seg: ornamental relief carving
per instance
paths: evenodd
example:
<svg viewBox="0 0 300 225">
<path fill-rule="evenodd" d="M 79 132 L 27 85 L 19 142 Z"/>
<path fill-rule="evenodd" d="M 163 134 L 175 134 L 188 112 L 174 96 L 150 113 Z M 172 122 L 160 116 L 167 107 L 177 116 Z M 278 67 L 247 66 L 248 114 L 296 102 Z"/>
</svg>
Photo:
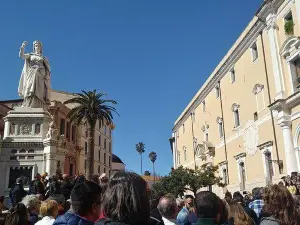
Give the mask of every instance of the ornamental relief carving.
<svg viewBox="0 0 300 225">
<path fill-rule="evenodd" d="M 32 126 L 29 124 L 21 124 L 20 127 L 20 134 L 23 135 L 30 135 L 32 130 Z"/>
</svg>

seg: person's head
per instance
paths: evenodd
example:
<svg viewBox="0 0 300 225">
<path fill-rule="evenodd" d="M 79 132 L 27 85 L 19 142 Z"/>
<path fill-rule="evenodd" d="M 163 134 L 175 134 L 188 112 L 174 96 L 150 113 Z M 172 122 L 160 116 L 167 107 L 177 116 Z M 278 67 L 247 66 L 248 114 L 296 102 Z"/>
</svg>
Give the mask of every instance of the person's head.
<svg viewBox="0 0 300 225">
<path fill-rule="evenodd" d="M 163 192 L 159 192 L 157 193 L 153 193 L 153 196 L 151 196 L 150 206 L 150 210 L 153 210 L 157 208 L 160 198 L 161 198 L 166 194 Z"/>
<path fill-rule="evenodd" d="M 227 203 L 230 203 L 232 200 L 232 196 L 231 192 L 227 191 L 226 191 L 224 199 L 225 199 Z"/>
<path fill-rule="evenodd" d="M 287 186 L 289 186 L 293 183 L 291 183 L 291 178 L 288 174 L 288 176 L 286 176 L 285 181 Z"/>
<path fill-rule="evenodd" d="M 219 224 L 227 224 L 228 220 L 228 216 L 229 206 L 227 202 L 225 201 L 227 200 L 221 200 L 220 198 L 220 215 Z"/>
<path fill-rule="evenodd" d="M 252 192 L 253 200 L 258 200 L 262 199 L 262 188 L 257 187 L 253 189 Z"/>
<path fill-rule="evenodd" d="M 217 195 L 211 192 L 207 191 L 202 191 L 198 193 L 197 192 L 195 199 L 195 206 L 197 214 L 199 218 L 209 218 L 214 219 L 217 221 L 219 221 L 221 212 L 220 199 Z"/>
<path fill-rule="evenodd" d="M 122 171 L 118 171 L 109 181 L 108 187 L 104 195 L 102 207 L 103 212 L 106 217 L 112 220 L 133 225 L 147 224 L 150 217 L 150 213 L 149 200 L 147 190 L 147 184 L 145 180 L 135 173 Z"/>
<path fill-rule="evenodd" d="M 33 49 L 34 53 L 38 54 L 42 54 L 42 43 L 39 41 L 34 41 L 33 44 Z"/>
<path fill-rule="evenodd" d="M 298 217 L 296 204 L 291 194 L 286 187 L 277 185 L 276 184 L 265 188 L 263 196 L 264 203 L 263 212 L 264 213 L 268 215 L 271 215 L 277 219 L 281 225 L 295 225 L 300 218 Z"/>
<path fill-rule="evenodd" d="M 189 209 L 190 209 L 194 207 L 194 197 L 191 195 L 185 195 L 184 198 L 184 203 L 186 208 Z"/>
<path fill-rule="evenodd" d="M 174 197 L 170 195 L 165 195 L 167 196 L 163 196 L 159 201 L 159 203 L 157 207 L 159 211 L 162 216 L 168 219 L 176 219 L 177 213 L 178 213 L 178 209 L 175 197 Z"/>
<path fill-rule="evenodd" d="M 55 173 L 55 174 L 52 175 L 52 181 L 58 181 L 59 179 L 59 175 Z"/>
<path fill-rule="evenodd" d="M 95 183 L 95 184 L 99 185 L 100 182 L 99 177 L 98 175 L 93 175 L 91 179 L 91 182 Z"/>
<path fill-rule="evenodd" d="M 41 176 L 38 172 L 34 177 L 35 180 L 40 180 L 41 178 Z"/>
<path fill-rule="evenodd" d="M 234 218 L 234 225 L 252 225 L 253 223 L 252 219 L 250 218 L 244 210 L 240 203 L 234 202 L 233 202 L 229 204 L 229 218 Z"/>
<path fill-rule="evenodd" d="M 62 179 L 68 181 L 70 178 L 68 174 L 63 174 L 62 178 L 64 178 Z"/>
<path fill-rule="evenodd" d="M 39 200 L 38 196 L 34 195 L 28 195 L 23 198 L 22 202 L 27 208 L 29 212 L 33 212 L 39 214 L 41 203 L 40 198 Z"/>
<path fill-rule="evenodd" d="M 17 178 L 16 180 L 16 184 L 24 185 L 23 184 L 23 180 L 21 178 Z"/>
<path fill-rule="evenodd" d="M 54 200 L 47 200 L 43 202 L 42 203 L 40 209 L 40 215 L 43 217 L 47 216 L 51 217 L 56 218 L 58 214 L 58 203 Z"/>
<path fill-rule="evenodd" d="M 12 207 L 9 211 L 9 213 L 6 218 L 5 225 L 21 225 L 28 224 L 29 218 L 27 209 L 25 205 L 21 203 L 18 203 Z"/>
<path fill-rule="evenodd" d="M 237 191 L 238 192 L 234 192 L 233 197 L 233 201 L 238 202 L 236 203 L 244 204 L 244 199 L 241 193 Z"/>
<path fill-rule="evenodd" d="M 101 206 L 101 188 L 97 185 L 91 182 L 84 182 L 82 183 L 76 184 L 71 193 L 71 202 L 74 213 L 87 218 L 91 221 L 93 221 L 93 222 L 97 220 L 100 214 Z"/>
</svg>

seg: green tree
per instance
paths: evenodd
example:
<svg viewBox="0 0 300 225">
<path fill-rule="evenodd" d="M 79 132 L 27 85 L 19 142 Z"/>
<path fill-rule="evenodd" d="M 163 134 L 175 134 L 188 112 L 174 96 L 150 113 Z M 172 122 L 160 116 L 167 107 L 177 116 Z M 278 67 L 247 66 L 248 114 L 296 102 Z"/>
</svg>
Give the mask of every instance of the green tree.
<svg viewBox="0 0 300 225">
<path fill-rule="evenodd" d="M 149 158 L 153 164 L 153 170 L 154 182 L 155 184 L 155 165 L 154 164 L 157 158 L 157 153 L 152 151 L 152 152 L 149 153 Z"/>
<path fill-rule="evenodd" d="M 143 172 L 142 167 L 142 155 L 145 151 L 145 144 L 143 142 L 139 142 L 135 147 L 136 147 L 136 151 L 140 154 L 141 158 L 141 176 L 142 174 L 142 170 Z"/>
<path fill-rule="evenodd" d="M 94 90 L 92 91 L 82 91 L 82 93 L 79 93 L 73 98 L 64 102 L 64 104 L 77 104 L 73 109 L 71 109 L 67 116 L 69 117 L 70 121 L 76 123 L 77 126 L 83 121 L 87 121 L 88 125 L 88 142 L 87 179 L 91 180 L 94 170 L 94 159 L 95 127 L 98 120 L 101 126 L 104 124 L 108 125 L 113 126 L 113 113 L 118 114 L 114 106 L 118 103 L 113 100 L 107 100 L 103 98 L 107 95 L 103 93 L 98 93 Z"/>
<path fill-rule="evenodd" d="M 144 173 L 144 176 L 151 176 L 151 174 L 147 169 Z"/>
</svg>

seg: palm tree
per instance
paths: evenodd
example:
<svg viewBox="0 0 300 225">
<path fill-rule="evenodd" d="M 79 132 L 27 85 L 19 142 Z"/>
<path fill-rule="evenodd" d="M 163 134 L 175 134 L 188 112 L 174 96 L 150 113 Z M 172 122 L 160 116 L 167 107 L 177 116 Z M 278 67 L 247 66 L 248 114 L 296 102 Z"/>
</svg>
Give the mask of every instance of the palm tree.
<svg viewBox="0 0 300 225">
<path fill-rule="evenodd" d="M 142 170 L 143 172 L 142 167 L 142 155 L 145 151 L 145 144 L 141 142 L 140 142 L 134 147 L 136 147 L 136 151 L 140 154 L 141 158 L 141 176 L 142 174 Z"/>
<path fill-rule="evenodd" d="M 144 173 L 144 176 L 151 176 L 151 174 L 147 169 Z"/>
<path fill-rule="evenodd" d="M 157 158 L 157 156 L 156 152 L 153 152 L 153 151 L 149 153 L 149 158 L 153 164 L 153 169 L 154 183 L 155 181 L 155 169 L 154 164 Z"/>
<path fill-rule="evenodd" d="M 75 95 L 77 96 L 73 98 L 64 102 L 64 104 L 77 104 L 73 109 L 71 109 L 67 116 L 69 117 L 70 121 L 75 123 L 76 125 L 80 125 L 82 121 L 87 121 L 88 127 L 88 146 L 89 152 L 88 150 L 87 171 L 87 177 L 90 181 L 94 171 L 94 150 L 95 136 L 94 138 L 96 124 L 99 120 L 100 125 L 104 124 L 109 125 L 113 127 L 113 113 L 118 114 L 114 106 L 118 103 L 113 100 L 106 100 L 103 98 L 107 95 L 103 93 L 97 93 L 97 90 L 89 91 L 88 92 L 84 91 Z"/>
</svg>

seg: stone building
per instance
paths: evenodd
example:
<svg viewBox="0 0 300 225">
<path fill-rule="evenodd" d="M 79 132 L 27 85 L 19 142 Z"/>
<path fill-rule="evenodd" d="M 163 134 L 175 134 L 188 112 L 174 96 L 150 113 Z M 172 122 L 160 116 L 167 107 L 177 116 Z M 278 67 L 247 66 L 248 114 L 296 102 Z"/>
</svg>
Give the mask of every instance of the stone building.
<svg viewBox="0 0 300 225">
<path fill-rule="evenodd" d="M 271 0 L 263 2 L 248 25 L 237 40 L 175 122 L 171 140 L 173 155 L 174 168 L 181 166 L 193 168 L 208 163 L 219 165 L 219 174 L 230 191 L 243 190 L 250 190 L 255 187 L 277 182 L 284 175 L 299 171 L 300 167 L 299 145 L 300 125 L 300 38 L 300 0 Z M 221 194 L 223 190 L 214 186 L 214 191 Z"/>
<path fill-rule="evenodd" d="M 22 99 L 0 101 L 0 133 L 1 131 L 1 125 L 5 120 L 6 135 L 4 134 L 5 139 L 0 142 L 0 175 L 6 179 L 0 186 L 0 193 L 7 192 L 14 182 L 16 178 L 22 174 L 26 186 L 33 177 L 36 172 L 40 173 L 59 170 L 63 173 L 72 175 L 85 174 L 87 162 L 87 125 L 84 123 L 78 126 L 70 122 L 67 115 L 74 105 L 64 105 L 63 102 L 68 99 L 74 97 L 74 93 L 61 92 L 52 90 L 51 95 L 51 104 L 49 107 L 49 114 L 38 110 L 31 112 L 27 115 L 22 112 L 22 118 L 20 121 L 20 113 L 18 114 L 19 107 L 22 103 Z M 105 125 L 101 127 L 97 124 L 95 139 L 94 174 L 100 174 L 105 173 L 110 176 L 111 166 L 112 144 L 112 133 L 113 127 Z M 51 116 L 58 137 L 54 142 L 44 143 L 47 138 L 49 127 L 51 127 Z M 55 156 L 50 154 L 45 154 L 45 149 L 53 147 L 55 145 Z M 33 124 L 29 126 L 24 127 L 24 124 Z M 31 117 L 34 113 L 34 118 Z"/>
</svg>

